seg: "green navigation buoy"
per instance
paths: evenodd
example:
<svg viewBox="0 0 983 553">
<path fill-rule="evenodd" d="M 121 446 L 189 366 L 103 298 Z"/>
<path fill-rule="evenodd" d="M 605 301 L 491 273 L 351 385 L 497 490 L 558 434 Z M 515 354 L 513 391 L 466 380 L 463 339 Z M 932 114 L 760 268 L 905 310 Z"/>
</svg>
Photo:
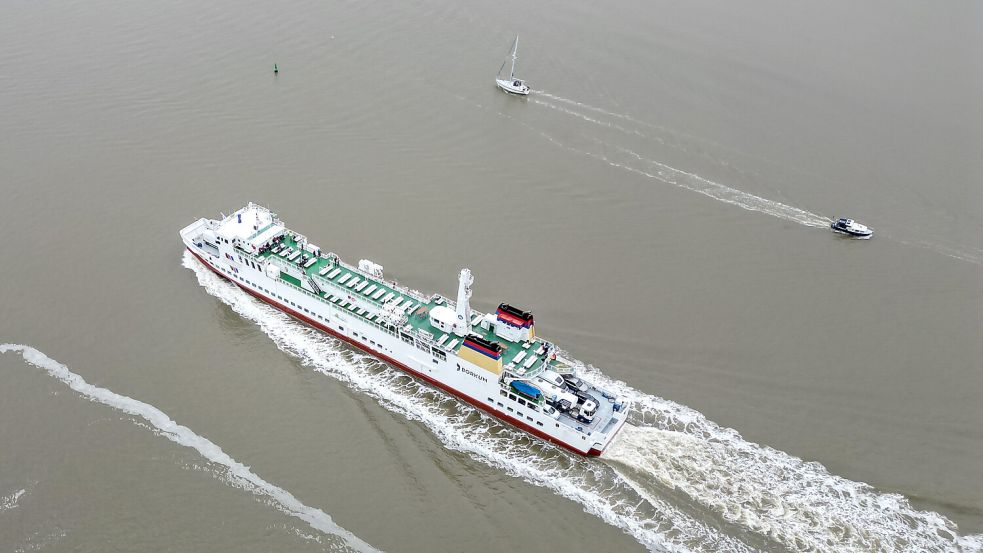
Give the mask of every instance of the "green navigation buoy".
<svg viewBox="0 0 983 553">
<path fill-rule="evenodd" d="M 279 70 L 278 71 L 278 66 L 275 62 L 274 67 L 274 74 L 278 74 Z"/>
</svg>

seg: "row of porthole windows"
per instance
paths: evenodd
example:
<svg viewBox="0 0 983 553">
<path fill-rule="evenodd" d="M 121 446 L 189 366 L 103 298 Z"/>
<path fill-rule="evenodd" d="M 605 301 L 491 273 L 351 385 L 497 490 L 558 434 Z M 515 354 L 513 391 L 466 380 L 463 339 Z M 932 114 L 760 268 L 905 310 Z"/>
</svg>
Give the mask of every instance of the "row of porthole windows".
<svg viewBox="0 0 983 553">
<path fill-rule="evenodd" d="M 540 424 L 538 421 L 534 421 L 531 417 L 527 416 L 524 417 L 530 422 L 537 422 L 538 425 L 539 423 L 539 426 L 543 426 L 541 422 Z M 510 406 L 506 406 L 507 411 L 515 413 L 516 411 Z M 557 423 L 557 427 L 559 426 Z"/>
<path fill-rule="evenodd" d="M 538 411 L 538 408 L 534 406 L 529 402 L 512 394 L 508 393 L 504 390 L 500 390 L 500 395 L 508 398 L 530 408 L 534 411 Z M 492 397 L 487 399 L 491 403 L 496 403 L 500 407 L 504 407 L 511 412 L 517 412 L 511 407 L 505 406 L 500 402 L 495 402 Z M 529 422 L 534 422 L 539 426 L 544 426 L 542 422 L 536 421 L 527 415 L 524 416 Z M 554 424 L 558 429 L 560 425 L 558 422 Z"/>
<path fill-rule="evenodd" d="M 231 272 L 224 268 L 220 267 L 220 270 L 230 276 L 258 288 L 263 289 L 254 283 L 245 279 L 239 275 L 235 273 Z"/>
<path fill-rule="evenodd" d="M 220 267 L 221 271 L 261 290 L 276 298 L 288 303 L 293 307 L 297 307 L 307 313 L 322 320 L 326 320 L 323 317 L 313 312 L 308 309 L 298 305 L 278 295 L 263 287 L 225 269 Z"/>
<path fill-rule="evenodd" d="M 516 396 L 516 395 L 509 393 L 504 390 L 500 390 L 500 395 L 509 399 L 529 408 L 534 411 L 538 412 L 539 408 L 534 404 L 530 401 L 528 402 L 524 399 Z"/>
<path fill-rule="evenodd" d="M 283 300 L 288 302 L 292 306 L 297 307 L 317 318 L 322 320 L 327 321 L 324 317 L 305 308 L 301 306 L 297 306 L 294 302 L 290 302 L 289 300 Z M 368 336 L 360 336 L 357 332 L 353 332 L 353 337 L 359 338 L 363 338 L 368 339 Z M 382 344 L 378 344 L 374 341 L 370 340 L 369 341 L 372 345 L 383 349 Z M 338 329 L 339 331 L 344 332 L 344 327 L 339 326 Z M 274 294 L 274 296 L 282 300 L 285 299 Z"/>
<path fill-rule="evenodd" d="M 380 350 L 392 353 L 392 351 L 387 348 L 381 343 L 377 343 L 373 340 L 369 340 L 370 343 L 374 346 L 380 349 Z"/>
<path fill-rule="evenodd" d="M 238 258 L 240 262 L 245 264 L 246 265 L 250 266 L 258 271 L 258 267 L 256 263 L 244 258 L 240 255 L 238 255 Z"/>
</svg>

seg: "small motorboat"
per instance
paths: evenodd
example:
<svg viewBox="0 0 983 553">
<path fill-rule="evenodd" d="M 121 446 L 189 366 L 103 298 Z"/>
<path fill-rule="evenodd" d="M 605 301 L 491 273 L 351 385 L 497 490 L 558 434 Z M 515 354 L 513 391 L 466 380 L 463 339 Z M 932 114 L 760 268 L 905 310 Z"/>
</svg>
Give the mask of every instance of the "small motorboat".
<svg viewBox="0 0 983 553">
<path fill-rule="evenodd" d="M 830 227 L 834 232 L 843 234 L 860 239 L 869 239 L 873 233 L 872 229 L 851 219 L 844 218 L 840 218 L 830 223 Z"/>
</svg>

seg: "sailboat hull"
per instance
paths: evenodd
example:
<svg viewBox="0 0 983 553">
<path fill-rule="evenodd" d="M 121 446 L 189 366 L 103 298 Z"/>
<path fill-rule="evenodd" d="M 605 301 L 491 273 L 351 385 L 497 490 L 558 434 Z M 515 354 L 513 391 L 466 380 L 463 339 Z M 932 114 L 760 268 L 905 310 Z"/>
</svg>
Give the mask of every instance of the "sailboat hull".
<svg viewBox="0 0 983 553">
<path fill-rule="evenodd" d="M 518 86 L 515 86 L 512 81 L 500 79 L 496 79 L 496 84 L 498 87 L 506 92 L 517 95 L 525 96 L 529 94 L 530 90 L 528 86 L 523 83 Z"/>
</svg>

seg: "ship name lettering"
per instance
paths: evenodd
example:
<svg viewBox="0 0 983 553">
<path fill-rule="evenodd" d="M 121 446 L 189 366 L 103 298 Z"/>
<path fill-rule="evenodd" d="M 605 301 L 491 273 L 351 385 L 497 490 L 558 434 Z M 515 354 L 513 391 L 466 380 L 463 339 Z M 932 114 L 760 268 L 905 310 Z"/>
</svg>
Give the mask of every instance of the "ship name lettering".
<svg viewBox="0 0 983 553">
<path fill-rule="evenodd" d="M 481 375 L 475 372 L 463 367 L 459 363 L 457 365 L 458 372 L 462 372 L 482 381 L 487 383 L 488 379 Z"/>
</svg>

